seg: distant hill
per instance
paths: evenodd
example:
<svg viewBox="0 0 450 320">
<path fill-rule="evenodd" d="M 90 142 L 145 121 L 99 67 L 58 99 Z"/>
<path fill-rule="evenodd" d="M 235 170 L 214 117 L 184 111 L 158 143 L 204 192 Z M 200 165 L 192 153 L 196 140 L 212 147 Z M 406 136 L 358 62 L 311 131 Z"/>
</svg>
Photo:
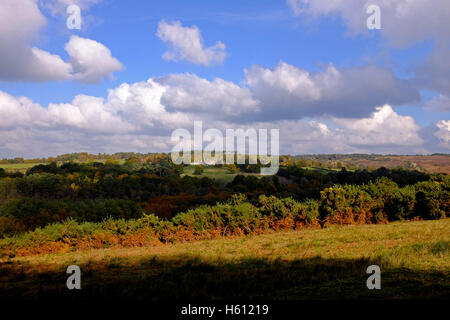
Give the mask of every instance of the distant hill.
<svg viewBox="0 0 450 320">
<path fill-rule="evenodd" d="M 359 164 L 365 166 L 377 167 L 381 166 L 388 167 L 396 167 L 400 166 L 412 169 L 416 168 L 425 170 L 432 173 L 445 173 L 450 174 L 450 155 L 416 155 L 412 156 L 408 155 L 409 156 L 377 156 L 374 160 L 365 159 L 361 159 L 356 162 Z"/>
<path fill-rule="evenodd" d="M 407 169 L 426 171 L 432 173 L 443 173 L 450 174 L 450 154 L 418 155 L 388 155 L 366 154 L 317 154 L 315 155 L 303 155 L 293 156 L 297 159 L 312 160 L 326 164 L 326 163 L 331 164 L 339 162 L 348 167 L 363 168 L 371 168 L 375 169 L 381 167 L 393 168 L 400 167 Z"/>
</svg>

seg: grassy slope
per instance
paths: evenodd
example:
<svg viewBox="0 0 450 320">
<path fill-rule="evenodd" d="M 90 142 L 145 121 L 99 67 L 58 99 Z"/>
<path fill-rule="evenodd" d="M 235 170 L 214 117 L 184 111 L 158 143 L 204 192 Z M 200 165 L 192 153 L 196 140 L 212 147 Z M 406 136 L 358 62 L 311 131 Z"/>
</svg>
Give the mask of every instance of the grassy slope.
<svg viewBox="0 0 450 320">
<path fill-rule="evenodd" d="M 0 164 L 0 168 L 2 168 L 6 170 L 6 171 L 13 172 L 18 171 L 24 173 L 29 169 L 40 164 L 41 163 L 20 163 L 16 164 Z"/>
<path fill-rule="evenodd" d="M 229 173 L 227 169 L 225 168 L 208 167 L 206 166 L 203 174 L 199 175 L 194 175 L 195 166 L 191 165 L 184 168 L 184 171 L 182 175 L 187 175 L 195 177 L 207 177 L 213 179 L 215 179 L 218 183 L 225 184 L 232 182 L 234 178 L 238 175 L 250 176 L 251 175 L 255 176 L 258 178 L 264 177 L 258 173 L 247 173 L 245 172 Z M 318 168 L 308 167 L 304 167 L 304 169 L 309 170 L 313 170 L 318 171 L 321 173 L 326 174 L 332 171 L 337 171 L 335 170 L 324 169 Z"/>
<path fill-rule="evenodd" d="M 254 175 L 259 178 L 259 177 L 263 177 L 259 174 L 247 173 L 241 172 L 235 173 L 233 174 L 228 172 L 226 168 L 206 167 L 202 175 L 194 175 L 195 166 L 188 166 L 184 168 L 184 173 L 181 175 L 187 175 L 195 177 L 207 177 L 212 179 L 216 179 L 219 183 L 226 184 L 230 182 L 234 179 L 236 175 L 240 174 L 241 175 Z"/>
<path fill-rule="evenodd" d="M 215 299 L 225 298 L 238 299 L 276 299 L 417 298 L 448 298 L 450 294 L 450 219 L 436 221 L 393 223 L 388 225 L 336 226 L 321 230 L 304 230 L 270 233 L 262 235 L 174 244 L 145 248 L 121 249 L 107 249 L 65 254 L 17 258 L 0 263 L 0 299 L 23 297 L 96 299 L 100 298 L 137 299 Z M 67 277 L 65 270 L 70 263 L 80 265 L 82 272 L 82 289 L 76 292 L 67 290 L 65 284 Z M 365 269 L 371 264 L 379 264 L 382 273 L 381 290 L 367 290 Z"/>
</svg>

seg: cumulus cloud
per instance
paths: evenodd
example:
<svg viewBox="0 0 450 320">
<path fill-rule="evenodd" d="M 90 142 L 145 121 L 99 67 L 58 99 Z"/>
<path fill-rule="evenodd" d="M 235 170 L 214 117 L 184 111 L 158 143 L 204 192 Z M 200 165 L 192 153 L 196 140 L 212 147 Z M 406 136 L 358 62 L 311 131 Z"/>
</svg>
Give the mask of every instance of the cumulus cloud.
<svg viewBox="0 0 450 320">
<path fill-rule="evenodd" d="M 179 112 L 178 110 L 170 111 L 162 102 L 163 96 L 168 88 L 160 84 L 154 79 L 149 79 L 148 81 L 129 84 L 125 83 L 114 89 L 110 90 L 108 94 L 107 109 L 112 111 L 119 115 L 128 122 L 137 124 L 141 130 L 152 130 L 152 132 L 167 132 L 172 129 L 181 126 L 187 122 L 192 121 L 188 113 Z"/>
<path fill-rule="evenodd" d="M 34 81 L 42 79 L 48 80 L 65 79 L 69 73 L 71 66 L 63 61 L 60 57 L 30 46 L 30 42 L 37 39 L 37 32 L 46 24 L 46 20 L 33 0 L 5 0 L 0 3 L 0 19 L 2 22 L 0 25 L 0 80 L 20 80 L 25 78 Z"/>
<path fill-rule="evenodd" d="M 260 116 L 267 120 L 276 119 L 290 119 L 294 117 L 316 116 L 325 114 L 342 117 L 363 117 L 374 111 L 376 106 L 387 104 L 399 105 L 420 100 L 419 92 L 410 81 L 398 79 L 390 70 L 383 69 L 373 65 L 347 68 L 339 70 L 331 64 L 320 72 L 311 73 L 303 69 L 281 62 L 276 68 L 270 69 L 259 66 L 255 66 L 245 71 L 247 84 L 251 87 L 254 97 L 261 102 L 262 112 Z"/>
<path fill-rule="evenodd" d="M 19 126 L 23 127 L 36 126 L 41 126 L 45 125 L 45 121 L 42 107 L 38 104 L 34 103 L 29 99 L 25 97 L 14 97 L 4 92 L 0 91 L 0 130 L 11 129 Z"/>
<path fill-rule="evenodd" d="M 291 8 L 294 15 L 301 17 L 313 18 L 337 16 L 341 18 L 351 35 L 375 33 L 367 29 L 366 22 L 368 15 L 365 9 L 370 5 L 376 5 L 380 6 L 381 22 L 381 29 L 375 31 L 385 39 L 391 47 L 404 49 L 426 40 L 433 39 L 434 48 L 421 66 L 414 65 L 409 68 L 415 72 L 416 77 L 412 80 L 421 88 L 428 89 L 448 95 L 450 94 L 450 62 L 448 58 L 450 50 L 450 6 L 448 0 L 435 0 L 431 1 L 425 0 L 286 0 L 287 4 Z"/>
<path fill-rule="evenodd" d="M 115 113 L 109 110 L 107 110 L 102 98 L 94 97 L 83 95 L 77 95 L 71 103 L 63 104 L 50 104 L 47 109 L 43 109 L 48 125 L 54 127 L 69 127 L 74 130 L 78 129 L 84 132 L 103 133 L 125 133 L 134 129 L 133 125 L 127 122 Z"/>
<path fill-rule="evenodd" d="M 175 111 L 169 113 L 161 102 L 161 98 L 166 88 L 151 79 L 147 81 L 130 84 L 125 83 L 116 88 L 109 90 L 107 99 L 92 96 L 78 95 L 69 103 L 51 103 L 46 107 L 40 105 L 25 97 L 15 97 L 0 90 L 0 152 L 5 156 L 24 156 L 29 157 L 54 155 L 69 152 L 85 150 L 91 152 L 116 152 L 122 150 L 130 150 L 139 152 L 160 151 L 167 152 L 170 148 L 170 135 L 173 130 L 194 121 L 189 114 Z"/>
<path fill-rule="evenodd" d="M 176 111 L 168 112 L 160 100 L 167 89 L 150 78 L 148 81 L 129 84 L 125 83 L 114 89 L 110 89 L 106 100 L 101 97 L 78 95 L 69 103 L 50 103 L 46 108 L 25 97 L 15 97 L 4 92 L 0 91 L 0 112 L 4 115 L 0 119 L 0 128 L 8 128 L 37 126 L 41 128 L 59 128 L 63 127 L 71 129 L 104 134 L 131 133 L 147 132 L 153 128 L 169 130 L 190 120 L 187 115 Z"/>
<path fill-rule="evenodd" d="M 280 139 L 280 152 L 283 154 L 304 154 L 327 153 L 349 153 L 358 152 L 358 149 L 345 143 L 345 139 L 340 129 L 332 129 L 326 124 L 320 121 L 314 120 L 310 121 L 304 120 L 282 120 L 271 123 L 260 123 L 255 126 L 262 128 L 271 128 L 279 129 Z"/>
<path fill-rule="evenodd" d="M 110 50 L 100 43 L 93 40 L 72 36 L 66 46 L 66 50 L 69 55 L 69 61 L 65 61 L 59 56 L 38 48 L 31 45 L 32 41 L 38 40 L 39 31 L 46 25 L 46 19 L 38 8 L 35 0 L 1 0 L 0 5 L 0 44 L 0 80 L 7 81 L 34 81 L 38 82 L 56 80 L 69 80 L 74 79 L 89 83 L 99 81 L 104 77 L 110 76 L 113 72 L 121 70 L 122 66 L 119 61 L 111 56 Z"/>
<path fill-rule="evenodd" d="M 226 117 L 235 117 L 246 113 L 259 111 L 259 102 L 252 97 L 251 91 L 247 88 L 238 86 L 232 82 L 217 78 L 213 81 L 209 81 L 192 74 L 178 74 L 170 75 L 157 79 L 157 82 L 167 87 L 162 98 L 162 102 L 167 106 L 175 110 L 186 111 L 194 113 L 213 113 Z"/>
<path fill-rule="evenodd" d="M 419 134 L 420 127 L 417 125 L 412 117 L 399 115 L 388 104 L 377 108 L 376 112 L 372 113 L 370 117 L 359 119 L 341 119 L 335 118 L 334 123 L 342 128 L 348 144 L 355 146 L 372 146 L 376 147 L 385 146 L 404 146 L 417 146 L 424 143 Z"/>
<path fill-rule="evenodd" d="M 381 34 L 389 41 L 392 46 L 403 48 L 410 46 L 425 39 L 435 39 L 441 42 L 449 41 L 450 37 L 449 29 L 450 31 L 450 8 L 448 0 L 435 0 L 431 1 L 427 0 L 286 0 L 294 15 L 315 17 L 328 16 L 340 16 L 351 34 L 367 33 L 366 20 L 368 16 L 365 9 L 370 5 L 379 5 L 381 12 L 381 21 L 382 25 Z"/>
<path fill-rule="evenodd" d="M 225 44 L 218 40 L 215 45 L 208 47 L 204 47 L 203 40 L 199 30 L 197 26 L 187 27 L 183 27 L 180 21 L 168 22 L 164 21 L 160 21 L 158 25 L 157 36 L 164 42 L 168 44 L 170 48 L 163 55 L 163 59 L 176 61 L 185 60 L 195 64 L 200 64 L 206 66 L 208 66 L 214 63 L 222 63 L 226 56 Z"/>
<path fill-rule="evenodd" d="M 174 74 L 130 84 L 126 83 L 109 90 L 106 99 L 78 94 L 70 103 L 49 104 L 46 108 L 24 97 L 15 97 L 0 91 L 0 112 L 5 115 L 0 120 L 0 128 L 3 137 L 0 141 L 0 150 L 9 155 L 24 150 L 28 153 L 44 151 L 34 149 L 33 144 L 46 144 L 45 151 L 60 150 L 56 153 L 85 150 L 93 150 L 107 152 L 124 150 L 141 151 L 169 151 L 171 146 L 170 135 L 175 128 L 190 128 L 194 120 L 203 120 L 205 127 L 222 129 L 231 128 L 280 128 L 281 150 L 286 153 L 344 152 L 426 152 L 419 128 L 412 118 L 399 115 L 388 105 L 376 108 L 376 103 L 391 100 L 398 102 L 405 101 L 411 96 L 404 83 L 385 70 L 373 66 L 339 70 L 331 65 L 314 74 L 291 65 L 281 63 L 275 69 L 269 69 L 257 66 L 246 71 L 246 81 L 241 85 L 218 78 L 210 81 L 191 74 Z M 431 149 L 439 142 L 442 149 L 442 140 L 432 134 L 436 142 L 426 146 Z M 363 118 L 356 119 L 354 114 L 361 114 Z M 309 116 L 314 118 L 309 120 L 301 119 Z M 22 149 L 26 145 L 29 149 Z"/>
<path fill-rule="evenodd" d="M 435 150 L 449 150 L 450 121 L 440 121 L 436 127 L 439 131 L 433 133 L 434 142 L 425 144 L 421 136 L 421 129 L 411 117 L 398 115 L 389 105 L 379 107 L 369 117 L 358 119 L 337 117 L 325 118 L 278 120 L 267 122 L 249 121 L 242 123 L 239 118 L 225 117 L 220 110 L 216 112 L 200 113 L 194 100 L 191 101 L 190 94 L 196 95 L 196 91 L 186 93 L 187 106 L 176 105 L 181 101 L 172 97 L 172 90 L 180 90 L 178 81 L 182 81 L 181 90 L 185 84 L 183 77 L 193 77 L 188 75 L 180 75 L 180 79 L 158 78 L 130 84 L 125 83 L 108 91 L 107 98 L 82 95 L 77 95 L 70 103 L 52 103 L 44 107 L 24 97 L 16 97 L 0 91 L 0 142 L 0 151 L 6 156 L 44 156 L 77 151 L 102 152 L 113 152 L 126 150 L 141 152 L 157 151 L 169 152 L 173 143 L 170 138 L 172 131 L 177 128 L 192 130 L 193 120 L 203 120 L 205 128 L 217 128 L 223 131 L 227 128 L 253 128 L 280 129 L 280 150 L 285 153 L 354 152 L 377 152 L 386 153 L 431 152 Z M 188 80 L 195 82 L 201 80 L 194 77 Z M 207 82 L 203 85 L 214 86 L 214 82 Z M 172 98 L 174 102 L 172 107 L 167 107 Z M 224 84 L 219 80 L 219 87 Z M 230 85 L 232 90 L 238 90 Z"/>
<path fill-rule="evenodd" d="M 437 141 L 426 145 L 421 135 L 421 129 L 410 116 L 402 116 L 395 112 L 390 105 L 379 106 L 369 117 L 360 119 L 344 118 L 319 119 L 309 120 L 284 120 L 266 123 L 254 123 L 246 125 L 246 127 L 265 128 L 276 128 L 280 130 L 280 149 L 282 153 L 300 154 L 317 153 L 392 153 L 396 154 L 413 153 L 426 153 L 442 150 Z"/>
<path fill-rule="evenodd" d="M 72 77 L 87 83 L 99 82 L 103 78 L 111 75 L 113 72 L 122 70 L 123 66 L 116 58 L 112 57 L 111 52 L 106 46 L 94 40 L 82 38 L 77 36 L 72 36 L 67 44 L 66 43 L 65 49 L 68 53 L 70 57 L 70 62 L 73 69 Z"/>
<path fill-rule="evenodd" d="M 445 147 L 448 151 L 450 148 L 450 120 L 440 120 L 436 125 L 437 129 L 438 129 L 434 134 L 439 140 L 441 146 Z"/>
</svg>

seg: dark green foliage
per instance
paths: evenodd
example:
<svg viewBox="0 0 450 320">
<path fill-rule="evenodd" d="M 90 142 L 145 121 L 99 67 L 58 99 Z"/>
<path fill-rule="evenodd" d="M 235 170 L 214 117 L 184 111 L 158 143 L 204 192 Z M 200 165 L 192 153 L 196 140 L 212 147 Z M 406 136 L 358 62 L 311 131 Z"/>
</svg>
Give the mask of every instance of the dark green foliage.
<svg viewBox="0 0 450 320">
<path fill-rule="evenodd" d="M 300 203 L 299 206 L 298 217 L 300 217 L 306 221 L 308 223 L 312 223 L 318 220 L 319 216 L 319 205 L 317 201 L 310 199 Z"/>
<path fill-rule="evenodd" d="M 416 185 L 416 201 L 415 210 L 419 213 L 426 219 L 437 219 L 446 217 L 450 212 L 450 178 L 444 177 L 447 179 L 422 182 Z"/>
<path fill-rule="evenodd" d="M 384 177 L 382 178 L 378 178 L 374 183 L 370 183 L 366 186 L 364 186 L 365 190 L 377 201 L 378 211 L 384 212 L 389 220 L 399 220 L 412 219 L 416 214 L 414 210 L 416 191 L 414 186 L 406 186 L 401 188 L 393 181 Z"/>
<path fill-rule="evenodd" d="M 80 222 L 88 221 L 93 222 L 100 222 L 109 218 L 121 219 L 134 219 L 142 216 L 142 210 L 133 201 L 119 200 L 94 200 L 72 201 L 52 200 L 30 199 L 13 200 L 0 207 L 0 217 L 11 217 L 22 223 L 26 230 L 31 230 L 56 222 L 60 222 L 70 218 Z"/>
<path fill-rule="evenodd" d="M 249 231 L 258 226 L 261 215 L 259 212 L 258 208 L 247 202 L 244 202 L 245 198 L 240 195 L 234 195 L 232 199 L 227 203 L 220 203 L 214 206 L 201 206 L 195 209 L 177 215 L 172 220 L 175 226 L 183 226 L 198 231 L 229 228 L 232 231 L 238 228 Z"/>
<path fill-rule="evenodd" d="M 438 219 L 447 216 L 450 211 L 450 178 L 446 175 L 428 175 L 420 172 L 381 168 L 373 171 L 361 170 L 353 172 L 345 170 L 330 172 L 304 169 L 292 163 L 280 168 L 279 176 L 262 177 L 238 175 L 226 186 L 217 184 L 215 180 L 204 177 L 179 176 L 184 166 L 171 164 L 169 157 L 163 155 L 155 161 L 143 162 L 132 154 L 123 166 L 110 158 L 105 164 L 100 162 L 84 163 L 67 162 L 59 166 L 54 162 L 47 165 L 39 165 L 29 169 L 26 176 L 15 176 L 0 169 L 0 235 L 9 235 L 26 231 L 71 218 L 79 222 L 100 222 L 111 217 L 118 219 L 144 219 L 142 214 L 147 214 L 147 224 L 155 228 L 166 228 L 171 218 L 175 225 L 200 230 L 217 228 L 231 230 L 239 228 L 246 232 L 259 227 L 263 222 L 287 219 L 302 223 L 315 223 L 341 217 L 340 222 L 345 223 L 345 216 L 359 223 L 371 223 L 420 218 L 427 219 Z M 253 171 L 252 167 L 241 167 L 243 171 Z M 203 166 L 196 166 L 197 174 L 202 170 Z M 157 216 L 168 219 L 155 220 Z"/>
<path fill-rule="evenodd" d="M 373 217 L 375 222 L 383 220 L 385 218 L 390 221 L 412 219 L 416 217 L 427 219 L 434 219 L 445 218 L 450 210 L 450 185 L 448 176 L 443 176 L 440 180 L 421 182 L 413 186 L 407 185 L 401 188 L 395 182 L 384 177 L 376 179 L 376 181 L 361 185 L 336 185 L 321 191 L 321 199 L 320 210 L 322 218 L 329 216 L 331 217 L 351 211 L 356 214 L 365 214 L 370 213 Z"/>
</svg>

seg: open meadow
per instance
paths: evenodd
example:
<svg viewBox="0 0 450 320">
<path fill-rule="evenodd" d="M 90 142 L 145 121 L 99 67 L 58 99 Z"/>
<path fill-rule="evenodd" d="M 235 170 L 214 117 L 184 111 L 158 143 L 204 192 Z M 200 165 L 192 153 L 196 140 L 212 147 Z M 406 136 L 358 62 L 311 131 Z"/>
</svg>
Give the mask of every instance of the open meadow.
<svg viewBox="0 0 450 320">
<path fill-rule="evenodd" d="M 131 299 L 135 300 L 172 299 L 180 300 L 217 299 L 438 299 L 449 298 L 450 291 L 450 218 L 433 221 L 399 222 L 379 225 L 332 226 L 322 229 L 302 229 L 287 231 L 270 232 L 258 235 L 220 237 L 216 239 L 166 244 L 135 248 L 113 248 L 3 259 L 0 265 L 0 299 L 76 299 Z M 66 285 L 66 268 L 73 264 L 81 266 L 82 290 L 68 291 Z M 366 286 L 366 268 L 373 263 L 381 267 L 381 290 L 369 290 Z"/>
<path fill-rule="evenodd" d="M 206 166 L 203 173 L 199 175 L 194 175 L 195 167 L 196 166 L 192 165 L 184 168 L 182 176 L 186 175 L 188 176 L 197 177 L 202 178 L 200 177 L 205 177 L 216 180 L 219 184 L 226 184 L 232 182 L 237 175 L 255 176 L 259 178 L 263 176 L 257 174 L 241 172 L 231 173 L 224 167 L 220 168 L 211 166 Z"/>
<path fill-rule="evenodd" d="M 0 168 L 3 168 L 5 171 L 10 172 L 18 172 L 16 171 L 23 173 L 23 174 L 29 169 L 40 164 L 41 163 L 9 163 L 7 164 L 0 164 Z"/>
</svg>

